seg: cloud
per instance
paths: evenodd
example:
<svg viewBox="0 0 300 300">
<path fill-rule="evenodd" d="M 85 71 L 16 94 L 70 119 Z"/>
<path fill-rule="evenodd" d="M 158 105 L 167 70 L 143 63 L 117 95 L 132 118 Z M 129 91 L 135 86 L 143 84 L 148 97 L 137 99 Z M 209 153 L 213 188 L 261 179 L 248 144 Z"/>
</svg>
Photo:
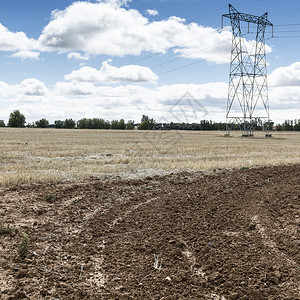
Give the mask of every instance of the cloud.
<svg viewBox="0 0 300 300">
<path fill-rule="evenodd" d="M 12 32 L 10 31 L 0 23 L 0 50 L 3 51 L 26 51 L 34 49 L 36 49 L 38 46 L 37 42 L 33 39 L 29 39 L 24 32 Z"/>
<path fill-rule="evenodd" d="M 48 90 L 43 82 L 33 78 L 28 78 L 30 79 L 26 79 L 20 83 L 17 87 L 19 92 L 24 95 L 27 96 L 44 96 L 48 94 Z"/>
<path fill-rule="evenodd" d="M 83 118 L 82 112 L 90 105 L 95 107 L 95 112 L 87 117 L 94 117 L 101 108 L 105 113 L 104 118 L 121 118 L 139 120 L 142 114 L 148 114 L 154 117 L 158 121 L 164 119 L 171 121 L 179 121 L 186 122 L 186 116 L 175 116 L 170 110 L 176 111 L 181 109 L 174 109 L 174 105 L 180 106 L 187 105 L 182 103 L 178 104 L 178 101 L 188 92 L 193 96 L 191 100 L 197 110 L 196 117 L 191 116 L 188 121 L 192 122 L 199 121 L 199 118 L 204 117 L 204 109 L 199 109 L 206 106 L 210 108 L 207 116 L 205 111 L 205 116 L 212 119 L 216 119 L 215 112 L 219 113 L 223 111 L 225 117 L 225 107 L 227 91 L 227 84 L 218 82 L 206 84 L 182 84 L 168 85 L 152 88 L 132 84 L 121 86 L 94 86 L 90 90 L 91 94 L 84 96 L 74 92 L 73 88 L 79 88 L 75 82 L 61 82 L 56 85 L 55 96 L 62 96 L 68 98 L 73 96 L 75 103 L 81 102 L 83 110 L 78 118 Z"/>
<path fill-rule="evenodd" d="M 272 108 L 272 106 L 280 107 L 284 109 L 300 106 L 300 100 L 299 102 L 300 96 L 300 86 L 282 86 L 280 87 L 274 87 L 270 88 L 269 96 L 270 100 L 270 104 Z"/>
<path fill-rule="evenodd" d="M 76 96 L 86 96 L 94 94 L 95 90 L 95 86 L 91 83 L 87 82 L 57 82 L 55 86 L 55 93 L 59 95 Z"/>
<path fill-rule="evenodd" d="M 71 81 L 75 81 L 88 82 L 109 84 L 113 83 L 128 82 L 149 82 L 154 83 L 158 80 L 158 76 L 153 73 L 149 68 L 136 65 L 129 65 L 118 68 L 110 65 L 110 61 L 104 61 L 101 66 L 100 70 L 86 66 L 78 70 L 72 72 L 71 74 L 65 75 L 65 79 Z"/>
<path fill-rule="evenodd" d="M 167 105 L 173 105 L 175 100 L 177 101 L 188 92 L 194 98 L 198 100 L 211 99 L 217 100 L 218 99 L 226 99 L 227 95 L 228 84 L 221 82 L 211 82 L 213 83 L 199 84 L 182 84 L 168 85 L 164 85 L 156 89 L 159 93 L 158 100 Z M 215 105 L 218 102 L 214 102 Z"/>
<path fill-rule="evenodd" d="M 276 69 L 270 74 L 269 79 L 269 85 L 272 86 L 276 87 L 281 86 L 299 86 L 300 84 L 300 62 L 296 62 L 286 67 L 281 67 Z"/>
<path fill-rule="evenodd" d="M 48 90 L 43 82 L 31 78 L 25 80 L 19 84 L 15 85 L 10 85 L 4 82 L 0 82 L 0 93 L 2 96 L 2 104 L 5 104 L 6 110 L 0 110 L 0 120 L 9 118 L 3 113 L 16 109 L 20 109 L 26 116 L 28 121 L 31 122 L 44 117 L 53 121 L 58 118 L 71 117 L 77 120 L 84 117 L 102 117 L 108 119 L 122 118 L 129 119 L 140 120 L 142 114 L 147 114 L 158 120 L 166 117 L 172 120 L 172 116 L 169 112 L 171 107 L 188 91 L 199 101 L 203 102 L 203 105 L 218 106 L 222 103 L 221 98 L 224 97 L 224 104 L 227 90 L 227 85 L 223 83 L 214 83 L 202 85 L 198 84 L 186 84 L 166 85 L 154 88 L 133 84 L 113 86 L 96 86 L 89 82 L 59 82 L 52 88 Z"/>
<path fill-rule="evenodd" d="M 147 12 L 147 14 L 151 16 L 155 16 L 159 15 L 158 11 L 155 9 L 149 9 L 145 12 Z"/>
<path fill-rule="evenodd" d="M 34 106 L 39 102 L 42 102 L 45 98 L 51 97 L 51 93 L 45 85 L 44 83 L 34 78 L 30 78 L 23 80 L 20 84 L 11 85 L 4 82 L 0 82 L 1 103 L 5 112 L 8 109 L 12 109 L 10 110 L 18 109 L 18 107 L 23 105 L 23 103 L 29 103 Z"/>
<path fill-rule="evenodd" d="M 125 2 L 113 1 L 103 1 L 95 3 L 78 1 L 80 2 L 75 2 L 64 10 L 57 10 L 52 13 L 52 19 L 44 29 L 39 39 L 40 47 L 46 51 L 70 51 L 74 52 L 81 51 L 88 54 L 117 56 L 122 57 L 126 55 L 139 55 L 144 52 L 165 53 L 169 48 L 176 47 L 175 52 L 188 58 L 198 58 L 216 62 L 228 63 L 231 43 L 231 33 L 227 30 L 220 32 L 212 28 L 201 26 L 195 23 L 187 23 L 183 18 L 173 17 L 159 21 L 151 22 L 138 11 L 134 9 L 130 9 L 122 6 Z"/>
<path fill-rule="evenodd" d="M 94 1 L 105 3 L 107 3 L 116 7 L 127 6 L 128 6 L 129 3 L 133 1 L 131 0 L 96 0 Z"/>
<path fill-rule="evenodd" d="M 25 115 L 28 122 L 32 122 L 44 117 L 51 121 L 72 117 L 77 120 L 84 118 L 100 117 L 111 120 L 117 118 L 132 119 L 139 122 L 142 114 L 146 114 L 158 121 L 162 120 L 186 122 L 186 114 L 178 114 L 181 110 L 180 106 L 173 107 L 188 91 L 192 96 L 191 101 L 195 101 L 196 113 L 188 116 L 188 122 L 198 122 L 203 118 L 218 121 L 225 121 L 227 94 L 227 83 L 221 82 L 214 82 L 203 84 L 178 84 L 150 87 L 133 84 L 113 86 L 96 86 L 89 82 L 59 82 L 52 88 L 47 88 L 44 83 L 36 79 L 27 79 L 16 85 L 10 85 L 4 82 L 0 82 L 1 106 L 0 119 L 7 120 L 11 111 L 18 109 Z M 276 122 L 282 122 L 286 119 L 292 119 L 299 118 L 300 110 L 300 87 L 274 87 L 270 89 L 270 108 L 271 118 Z M 200 108 L 205 107 L 205 115 Z"/>
<path fill-rule="evenodd" d="M 67 58 L 69 59 L 84 60 L 86 61 L 90 59 L 89 56 L 90 55 L 85 54 L 83 55 L 77 52 L 70 52 L 72 53 L 68 53 Z"/>
<path fill-rule="evenodd" d="M 137 10 L 128 8 L 129 0 L 99 0 L 95 2 L 87 1 L 78 1 L 74 2 L 63 10 L 56 10 L 52 11 L 50 22 L 45 26 L 38 40 L 30 39 L 22 32 L 12 32 L 0 24 L 0 51 L 19 51 L 11 57 L 38 59 L 38 53 L 48 51 L 69 52 L 68 59 L 89 60 L 89 55 L 105 55 L 123 57 L 127 55 L 140 55 L 145 52 L 156 53 L 164 53 L 170 49 L 177 55 L 191 59 L 200 59 L 217 63 L 228 63 L 229 59 L 232 33 L 227 28 L 221 31 L 194 23 L 188 23 L 185 19 L 174 16 L 158 21 L 151 21 Z M 148 15 L 154 15 L 158 13 L 155 9 L 148 9 Z M 245 42 L 250 49 L 253 42 Z M 270 47 L 266 46 L 267 53 L 271 51 Z"/>
<path fill-rule="evenodd" d="M 15 91 L 16 89 L 14 85 L 12 88 L 12 86 L 2 81 L 0 81 L 0 93 L 2 98 L 8 98 L 15 95 Z"/>
<path fill-rule="evenodd" d="M 17 52 L 11 55 L 10 57 L 17 58 L 21 58 L 23 60 L 27 59 L 38 60 L 40 55 L 40 52 L 32 51 L 21 51 Z"/>
</svg>

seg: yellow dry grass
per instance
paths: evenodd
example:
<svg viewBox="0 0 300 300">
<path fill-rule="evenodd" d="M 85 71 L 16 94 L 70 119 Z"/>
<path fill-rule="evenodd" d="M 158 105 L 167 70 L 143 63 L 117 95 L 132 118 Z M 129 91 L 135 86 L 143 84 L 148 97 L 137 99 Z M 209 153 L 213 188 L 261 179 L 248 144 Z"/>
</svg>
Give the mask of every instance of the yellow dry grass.
<svg viewBox="0 0 300 300">
<path fill-rule="evenodd" d="M 265 138 L 262 133 L 256 133 L 255 138 L 242 138 L 238 131 L 231 137 L 225 137 L 224 132 L 152 131 L 123 131 L 35 129 L 23 129 L 1 128 L 0 133 L 1 142 L 0 147 L 0 185 L 5 186 L 17 183 L 23 183 L 82 179 L 92 177 L 102 177 L 108 175 L 120 175 L 126 177 L 137 177 L 186 170 L 192 171 L 207 170 L 218 168 L 227 168 L 248 167 L 260 165 L 272 165 L 296 163 L 300 163 L 300 133 L 274 133 L 272 138 Z"/>
</svg>

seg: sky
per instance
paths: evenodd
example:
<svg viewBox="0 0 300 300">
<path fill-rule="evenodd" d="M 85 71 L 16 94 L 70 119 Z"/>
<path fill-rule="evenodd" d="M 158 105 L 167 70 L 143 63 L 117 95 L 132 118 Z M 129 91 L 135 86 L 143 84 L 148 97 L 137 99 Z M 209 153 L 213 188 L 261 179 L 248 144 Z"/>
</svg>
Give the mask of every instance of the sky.
<svg viewBox="0 0 300 300">
<path fill-rule="evenodd" d="M 230 19 L 224 19 L 224 28 L 221 29 L 222 14 L 228 14 L 228 4 L 231 3 L 238 11 L 255 15 L 269 14 L 268 18 L 274 25 L 274 37 L 269 26 L 266 33 L 266 43 L 270 112 L 270 118 L 277 123 L 282 122 L 287 119 L 300 119 L 300 59 L 299 55 L 300 41 L 300 1 L 294 0 L 279 1 L 269 0 L 233 0 L 229 2 L 221 0 L 210 1 L 204 0 L 108 0 L 81 1 L 61 0 L 43 1 L 37 0 L 12 0 L 2 2 L 0 14 L 0 119 L 7 121 L 11 112 L 18 109 L 24 114 L 28 123 L 44 118 L 52 122 L 69 118 L 77 120 L 84 118 L 103 118 L 107 120 L 120 119 L 139 121 L 144 113 L 158 122 L 196 122 L 202 119 L 225 121 L 228 89 L 231 37 Z M 250 27 L 250 34 L 244 36 L 244 43 L 250 50 L 254 27 Z M 261 109 L 258 105 L 257 111 L 259 115 Z M 247 28 L 242 28 L 247 34 Z"/>
</svg>

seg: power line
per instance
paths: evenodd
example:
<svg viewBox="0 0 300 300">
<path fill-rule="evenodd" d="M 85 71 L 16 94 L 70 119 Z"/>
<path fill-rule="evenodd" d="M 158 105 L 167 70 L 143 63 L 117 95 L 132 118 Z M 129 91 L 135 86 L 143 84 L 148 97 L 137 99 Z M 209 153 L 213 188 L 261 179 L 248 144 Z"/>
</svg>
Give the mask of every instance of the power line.
<svg viewBox="0 0 300 300">
<path fill-rule="evenodd" d="M 207 59 L 201 59 L 197 61 L 189 64 L 166 71 L 156 74 L 159 76 L 162 75 L 175 71 L 194 65 L 195 65 L 204 61 L 207 61 Z M 156 65 L 151 67 L 151 68 L 155 68 L 166 64 L 172 62 L 179 60 L 187 57 L 177 57 L 179 58 L 172 59 L 168 61 Z M 300 36 L 292 35 L 294 36 L 275 36 L 265 39 L 268 40 L 274 38 L 299 38 Z M 194 52 L 190 53 L 191 54 L 192 54 L 212 48 L 224 43 L 228 42 L 226 41 L 223 42 L 213 46 L 198 50 Z M 287 32 L 300 32 L 300 31 L 297 30 L 293 31 L 278 31 L 279 33 L 282 32 L 282 33 Z M 290 24 L 283 24 L 279 25 L 274 25 L 277 26 L 281 26 L 292 25 Z M 211 58 L 225 54 L 225 52 L 212 57 Z M 299 25 L 300 27 L 300 24 L 296 24 Z M 246 32 L 245 36 L 247 34 Z"/>
<path fill-rule="evenodd" d="M 207 59 L 201 59 L 197 61 L 189 64 L 184 65 L 180 67 L 175 68 L 167 71 L 162 72 L 157 74 L 158 76 L 170 73 L 174 71 L 180 70 L 187 67 L 198 64 L 202 62 L 207 61 Z M 153 66 L 152 68 L 158 67 L 174 61 L 179 60 L 187 57 L 179 57 L 174 59 L 173 59 L 157 65 Z M 298 36 L 276 36 L 265 39 L 268 40 L 272 38 L 299 38 L 300 36 L 300 35 Z M 216 45 L 202 49 L 196 51 L 189 54 L 192 54 L 215 47 L 228 41 L 224 41 Z M 214 58 L 218 56 L 223 55 L 227 53 L 224 52 L 210 58 Z M 296 32 L 300 32 L 300 31 L 294 31 Z"/>
<path fill-rule="evenodd" d="M 300 26 L 300 23 L 296 23 L 298 24 L 276 24 L 272 26 L 276 27 L 277 25 L 277 27 L 284 26 Z"/>
<path fill-rule="evenodd" d="M 265 0 L 258 0 L 254 1 L 244 1 L 236 3 L 233 5 L 245 4 L 252 3 L 250 4 L 257 2 L 262 2 Z M 227 8 L 227 5 L 226 6 Z"/>
<path fill-rule="evenodd" d="M 176 58 L 175 58 L 164 62 L 153 66 L 149 68 L 153 69 L 158 67 L 181 59 L 188 58 L 188 57 L 181 56 Z M 189 53 L 189 55 L 190 55 L 203 51 L 213 48 L 220 45 L 229 42 L 227 41 L 228 40 L 224 41 L 215 45 L 200 49 L 199 49 L 196 51 Z"/>
<path fill-rule="evenodd" d="M 216 32 L 220 31 L 220 28 L 218 28 L 209 33 L 205 35 L 198 36 L 195 38 L 187 41 L 180 44 L 175 45 L 167 49 L 163 52 L 158 52 L 143 58 L 134 61 L 128 64 L 135 64 L 149 59 L 161 54 L 164 54 L 172 50 L 180 47 L 194 41 L 205 37 L 206 36 L 210 35 L 212 32 Z M 226 5 L 213 10 L 199 16 L 195 20 L 213 13 L 222 9 L 227 8 L 227 5 Z M 274 25 L 274 27 L 279 26 L 277 27 L 284 26 L 300 26 L 300 23 L 295 23 L 293 24 L 280 24 Z M 265 1 L 263 0 L 258 0 L 256 1 L 243 1 L 236 3 L 239 4 L 244 4 Z M 165 62 L 161 64 L 156 65 L 151 68 L 153 68 L 166 64 L 175 60 L 182 59 L 180 58 L 176 58 L 176 59 Z"/>
<path fill-rule="evenodd" d="M 158 76 L 169 73 L 175 71 L 191 66 L 199 63 L 206 60 L 202 59 L 201 60 L 188 64 L 189 65 L 184 65 L 184 66 L 169 70 L 170 71 L 167 71 L 157 74 Z"/>
<path fill-rule="evenodd" d="M 201 63 L 199 62 L 207 61 L 207 59 L 200 59 L 199 61 L 188 64 L 174 69 L 168 71 L 162 72 L 156 75 L 160 75 L 168 73 L 196 64 Z M 215 48 L 216 47 L 220 45 L 228 42 L 229 41 L 224 41 L 215 45 L 201 49 L 198 50 L 194 52 L 190 53 L 190 55 L 202 51 Z M 187 58 L 182 56 L 165 62 L 151 67 L 151 69 L 159 66 L 164 65 L 171 62 L 185 58 Z M 222 55 L 229 53 L 227 52 L 222 52 L 210 58 L 214 58 L 219 56 Z M 245 34 L 241 35 L 243 36 L 247 35 Z"/>
<path fill-rule="evenodd" d="M 211 34 L 212 32 L 216 32 L 222 30 L 220 28 L 216 29 L 212 30 L 213 31 L 209 33 L 204 35 L 199 36 L 193 39 L 187 41 L 183 43 L 179 44 L 167 49 L 166 52 L 167 52 L 180 47 L 191 42 L 207 36 Z M 143 61 L 158 55 L 162 53 L 156 53 L 154 54 L 141 59 L 135 61 L 129 64 L 134 64 L 138 62 Z"/>
<path fill-rule="evenodd" d="M 275 39 L 280 38 L 299 38 L 300 36 L 274 36 L 274 38 L 277 38 Z"/>
<path fill-rule="evenodd" d="M 273 34 L 282 33 L 299 33 L 300 31 L 300 30 L 295 30 L 297 31 L 274 31 Z M 256 34 L 256 32 L 249 31 L 249 32 L 246 33 L 248 34 Z M 265 32 L 268 34 L 272 34 L 272 32 Z"/>
<path fill-rule="evenodd" d="M 282 30 L 284 31 L 276 31 L 276 33 L 289 33 L 296 32 L 300 32 L 300 30 L 286 30 L 288 31 Z"/>
<path fill-rule="evenodd" d="M 300 22 L 299 24 L 273 24 L 274 29 L 277 27 L 283 27 L 296 26 L 300 26 Z M 253 29 L 257 27 L 255 26 L 251 26 L 247 27 L 241 26 L 241 29 L 246 29 L 248 28 Z"/>
<path fill-rule="evenodd" d="M 183 66 L 179 67 L 166 71 L 162 72 L 157 74 L 158 76 L 169 73 L 175 71 L 185 68 L 190 66 L 195 65 L 204 61 L 207 61 L 207 59 L 201 59 L 197 61 Z M 226 52 L 222 52 L 217 55 L 210 57 L 213 58 L 226 54 L 228 54 L 227 50 Z"/>
<path fill-rule="evenodd" d="M 207 36 L 208 36 L 214 32 L 218 32 L 224 30 L 220 28 L 217 29 L 213 29 L 210 33 L 203 35 L 195 37 L 197 38 L 192 39 L 180 44 L 174 46 L 165 50 L 165 53 L 170 51 L 172 50 L 180 47 L 196 40 L 201 39 Z M 159 52 L 146 57 L 135 61 L 129 64 L 134 64 L 148 59 L 156 56 L 162 54 Z"/>
<path fill-rule="evenodd" d="M 223 6 L 214 10 L 211 11 L 207 13 L 201 15 L 196 18 L 193 19 L 196 20 L 203 17 L 211 14 L 217 11 L 221 10 L 228 7 L 227 6 L 226 4 L 225 6 Z"/>
<path fill-rule="evenodd" d="M 191 40 L 189 40 L 181 44 L 179 44 L 165 50 L 165 52 L 167 52 L 179 47 L 186 44 L 201 38 L 205 36 L 207 35 L 205 35 L 203 36 L 199 36 Z M 146 60 L 161 54 L 161 52 L 158 52 L 141 59 L 139 59 L 128 64 L 135 64 L 142 61 Z M 199 16 L 197 19 L 208 15 L 225 8 L 228 5 L 224 6 L 223 6 L 209 12 Z M 218 31 L 221 29 L 219 28 L 214 30 L 212 31 Z M 208 35 L 211 33 L 207 34 Z"/>
<path fill-rule="evenodd" d="M 180 70 L 187 67 L 198 64 L 202 62 L 207 61 L 207 59 L 201 59 L 197 61 L 189 64 L 184 65 L 180 67 L 179 67 L 166 71 L 156 74 L 159 76 L 170 73 L 174 71 Z M 300 34 L 299 36 L 276 36 L 265 39 L 268 40 L 272 38 L 300 38 Z M 166 64 L 170 62 L 184 58 L 185 57 L 178 57 L 178 58 L 171 60 L 155 66 L 153 67 L 157 67 Z M 215 57 L 223 55 L 228 53 L 229 52 L 224 52 L 210 58 L 215 58 Z M 216 44 L 214 47 L 217 46 Z M 200 51 L 195 51 L 197 52 L 201 51 L 199 50 Z M 214 48 L 212 47 L 211 47 L 209 48 Z M 224 43 L 223 41 L 222 43 Z"/>
<path fill-rule="evenodd" d="M 167 49 L 163 52 L 164 54 L 172 50 L 180 47 L 192 42 L 203 38 L 215 32 L 220 31 L 220 28 L 212 30 L 209 34 L 202 35 L 177 45 L 171 47 Z M 180 67 L 179 67 L 166 71 L 162 72 L 156 75 L 161 75 L 169 73 L 178 70 L 203 62 L 208 60 L 206 59 L 201 59 L 197 61 Z M 150 67 L 151 69 L 156 68 L 161 66 L 187 57 L 181 56 Z M 129 64 L 135 64 L 142 61 L 152 58 L 163 53 L 159 52 L 135 61 Z M 208 15 L 225 8 L 228 5 L 226 5 L 201 15 L 197 19 Z M 189 54 L 191 55 L 199 52 L 204 51 L 222 44 L 227 42 L 227 40 L 216 45 L 198 50 Z M 274 27 L 300 26 L 300 23 L 293 23 L 291 24 L 275 24 Z M 274 38 L 295 38 L 300 36 L 276 36 L 265 39 L 267 40 Z M 300 30 L 284 30 L 282 31 L 276 31 L 276 33 L 300 32 Z M 251 1 L 245 1 L 243 2 L 239 2 L 238 4 L 254 3 Z M 225 54 L 226 53 L 222 53 L 217 55 L 218 56 Z M 257 3 L 264 0 L 258 0 Z"/>
</svg>

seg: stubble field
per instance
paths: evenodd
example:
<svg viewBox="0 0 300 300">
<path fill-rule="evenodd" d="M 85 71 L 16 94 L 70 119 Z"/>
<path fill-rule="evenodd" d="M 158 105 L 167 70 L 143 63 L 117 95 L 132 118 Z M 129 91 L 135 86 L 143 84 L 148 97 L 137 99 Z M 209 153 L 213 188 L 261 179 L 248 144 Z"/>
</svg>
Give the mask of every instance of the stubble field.
<svg viewBox="0 0 300 300">
<path fill-rule="evenodd" d="M 43 182 L 67 180 L 79 180 L 94 177 L 114 176 L 119 175 L 125 178 L 137 178 L 172 172 L 208 170 L 219 168 L 233 168 L 300 163 L 300 133 L 275 133 L 274 138 L 266 139 L 262 133 L 257 133 L 254 138 L 241 138 L 239 132 L 235 132 L 232 137 L 224 137 L 224 132 L 154 131 L 112 131 L 86 130 L 18 129 L 0 128 L 0 157 L 1 161 L 0 170 L 0 186 L 4 186 L 17 183 Z"/>
<path fill-rule="evenodd" d="M 273 139 L 267 139 L 258 133 L 254 139 L 242 138 L 237 134 L 229 138 L 218 132 L 134 132 L 12 129 L 0 129 L 1 144 L 0 231 L 0 299 L 215 299 L 300 299 L 300 186 L 300 134 L 275 133 Z M 29 234 L 29 247 L 25 258 L 20 257 L 19 249 L 22 233 Z"/>
</svg>

